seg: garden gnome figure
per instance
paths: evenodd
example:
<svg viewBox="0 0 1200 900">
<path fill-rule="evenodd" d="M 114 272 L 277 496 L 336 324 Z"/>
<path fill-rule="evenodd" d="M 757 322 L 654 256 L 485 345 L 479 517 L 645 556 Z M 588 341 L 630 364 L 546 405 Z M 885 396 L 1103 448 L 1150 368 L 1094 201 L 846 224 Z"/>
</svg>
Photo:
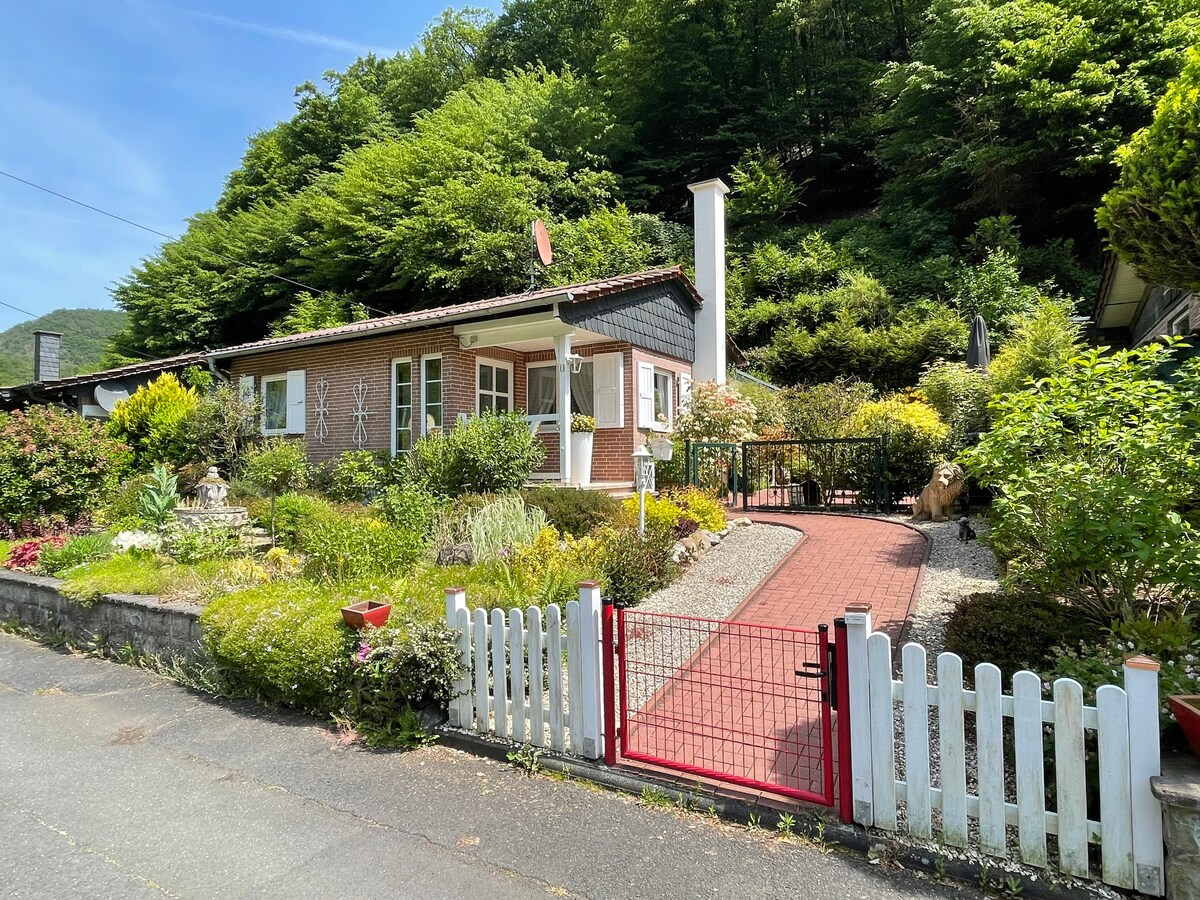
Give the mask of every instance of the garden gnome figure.
<svg viewBox="0 0 1200 900">
<path fill-rule="evenodd" d="M 219 475 L 217 467 L 211 465 L 197 487 L 197 495 L 199 507 L 203 509 L 216 509 L 224 507 L 228 491 L 228 485 Z"/>
</svg>

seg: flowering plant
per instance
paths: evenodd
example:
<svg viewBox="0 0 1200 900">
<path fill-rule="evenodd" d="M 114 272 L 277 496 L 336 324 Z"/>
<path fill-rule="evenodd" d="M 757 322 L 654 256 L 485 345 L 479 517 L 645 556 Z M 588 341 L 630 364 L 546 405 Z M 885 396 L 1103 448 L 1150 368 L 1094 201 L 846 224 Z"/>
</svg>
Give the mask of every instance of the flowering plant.
<svg viewBox="0 0 1200 900">
<path fill-rule="evenodd" d="M 754 438 L 755 406 L 748 398 L 744 397 L 736 387 L 730 384 L 719 385 L 713 382 L 702 382 L 693 384 L 686 406 L 677 418 L 676 431 L 681 438 L 695 441 L 719 443 L 736 443 Z"/>
<path fill-rule="evenodd" d="M 14 546 L 5 562 L 5 567 L 12 570 L 27 571 L 36 568 L 41 554 L 48 547 L 59 549 L 66 543 L 66 536 L 56 535 L 28 540 Z"/>
<path fill-rule="evenodd" d="M 124 553 L 135 551 L 153 553 L 161 550 L 163 542 L 162 537 L 156 534 L 143 531 L 128 530 L 119 532 L 113 540 L 113 547 L 117 552 Z"/>
</svg>

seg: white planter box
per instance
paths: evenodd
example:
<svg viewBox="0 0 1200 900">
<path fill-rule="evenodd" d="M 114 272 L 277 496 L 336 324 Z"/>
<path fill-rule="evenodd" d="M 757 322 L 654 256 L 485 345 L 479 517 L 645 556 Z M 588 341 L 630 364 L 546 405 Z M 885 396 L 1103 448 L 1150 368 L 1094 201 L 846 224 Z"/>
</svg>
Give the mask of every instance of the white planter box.
<svg viewBox="0 0 1200 900">
<path fill-rule="evenodd" d="M 591 482 L 591 475 L 594 437 L 594 433 L 576 432 L 571 434 L 571 464 L 570 483 L 579 486 L 588 486 Z"/>
</svg>

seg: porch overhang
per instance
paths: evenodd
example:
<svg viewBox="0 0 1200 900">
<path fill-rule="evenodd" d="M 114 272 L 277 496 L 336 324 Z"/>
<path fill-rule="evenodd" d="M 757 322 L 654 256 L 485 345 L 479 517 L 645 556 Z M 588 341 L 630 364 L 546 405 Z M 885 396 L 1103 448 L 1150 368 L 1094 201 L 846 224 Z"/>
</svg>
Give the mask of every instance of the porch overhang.
<svg viewBox="0 0 1200 900">
<path fill-rule="evenodd" d="M 531 341 L 550 341 L 577 332 L 576 328 L 561 321 L 553 310 L 489 321 L 466 323 L 454 326 L 453 331 L 462 349 L 474 350 L 492 347 L 510 346 Z"/>
</svg>

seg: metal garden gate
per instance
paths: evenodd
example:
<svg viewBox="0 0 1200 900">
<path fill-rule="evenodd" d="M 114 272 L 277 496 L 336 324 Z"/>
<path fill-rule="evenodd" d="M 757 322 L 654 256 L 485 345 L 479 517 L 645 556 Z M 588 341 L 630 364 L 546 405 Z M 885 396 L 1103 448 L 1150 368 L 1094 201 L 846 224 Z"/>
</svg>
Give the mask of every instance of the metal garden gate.
<svg viewBox="0 0 1200 900">
<path fill-rule="evenodd" d="M 825 624 L 813 631 L 618 609 L 615 618 L 617 723 L 620 757 L 824 805 L 834 803 L 834 756 L 831 694 L 833 653 Z"/>
</svg>

